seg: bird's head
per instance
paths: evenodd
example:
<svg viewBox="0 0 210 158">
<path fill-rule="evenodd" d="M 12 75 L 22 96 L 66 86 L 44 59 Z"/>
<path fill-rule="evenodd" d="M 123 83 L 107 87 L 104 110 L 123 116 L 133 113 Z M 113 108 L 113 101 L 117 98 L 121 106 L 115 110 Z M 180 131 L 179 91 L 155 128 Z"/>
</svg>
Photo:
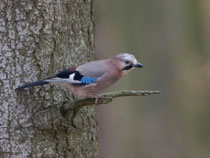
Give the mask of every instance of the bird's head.
<svg viewBox="0 0 210 158">
<path fill-rule="evenodd" d="M 135 68 L 142 68 L 143 66 L 142 64 L 137 61 L 134 55 L 127 53 L 121 53 L 117 55 L 116 54 L 115 59 L 117 59 L 116 64 L 118 65 L 116 65 L 120 71 L 122 71 L 123 76 L 125 74 L 126 74 Z"/>
</svg>

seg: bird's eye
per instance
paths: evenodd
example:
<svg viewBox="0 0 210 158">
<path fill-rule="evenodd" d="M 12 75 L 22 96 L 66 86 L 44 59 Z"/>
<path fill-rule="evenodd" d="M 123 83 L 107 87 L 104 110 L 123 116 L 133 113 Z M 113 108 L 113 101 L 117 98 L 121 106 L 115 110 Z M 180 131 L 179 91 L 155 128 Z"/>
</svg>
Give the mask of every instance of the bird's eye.
<svg viewBox="0 0 210 158">
<path fill-rule="evenodd" d="M 126 65 L 127 64 L 131 63 L 129 61 L 125 61 Z"/>
</svg>

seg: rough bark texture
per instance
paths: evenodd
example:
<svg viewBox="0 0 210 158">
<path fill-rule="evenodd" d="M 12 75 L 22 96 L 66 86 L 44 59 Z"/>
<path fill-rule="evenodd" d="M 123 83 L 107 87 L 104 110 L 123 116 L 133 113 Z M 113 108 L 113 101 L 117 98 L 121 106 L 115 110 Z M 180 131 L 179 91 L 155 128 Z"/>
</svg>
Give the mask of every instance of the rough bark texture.
<svg viewBox="0 0 210 158">
<path fill-rule="evenodd" d="M 74 121 L 76 128 L 72 127 L 70 123 L 72 112 L 68 113 L 68 115 L 62 116 L 60 112 L 60 107 L 59 103 L 71 97 L 65 88 L 46 85 L 48 86 L 33 88 L 19 92 L 14 91 L 15 88 L 27 82 L 36 81 L 56 72 L 70 65 L 77 65 L 94 59 L 95 55 L 94 41 L 93 4 L 93 0 L 44 0 L 1 0 L 0 3 L 0 96 L 0 157 L 10 158 L 39 157 L 50 158 L 48 157 L 89 158 L 98 157 L 98 133 L 96 117 L 96 108 L 92 106 L 81 108 Z"/>
</svg>

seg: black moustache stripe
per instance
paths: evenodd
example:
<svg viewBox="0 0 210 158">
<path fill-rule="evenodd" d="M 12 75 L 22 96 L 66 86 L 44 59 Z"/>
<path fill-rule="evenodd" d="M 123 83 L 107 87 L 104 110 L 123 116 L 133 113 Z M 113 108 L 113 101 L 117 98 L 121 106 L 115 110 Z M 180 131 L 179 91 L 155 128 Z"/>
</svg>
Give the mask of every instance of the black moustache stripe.
<svg viewBox="0 0 210 158">
<path fill-rule="evenodd" d="M 134 66 L 130 65 L 129 65 L 125 67 L 124 66 L 123 70 L 128 70 L 132 68 Z"/>
</svg>

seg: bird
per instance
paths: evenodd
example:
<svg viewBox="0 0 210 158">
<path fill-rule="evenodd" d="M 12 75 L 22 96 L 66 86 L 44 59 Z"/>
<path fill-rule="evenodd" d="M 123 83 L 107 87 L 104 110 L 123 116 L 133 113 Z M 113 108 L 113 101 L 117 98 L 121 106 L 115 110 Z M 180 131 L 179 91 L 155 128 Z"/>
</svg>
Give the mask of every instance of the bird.
<svg viewBox="0 0 210 158">
<path fill-rule="evenodd" d="M 122 53 L 118 54 L 112 58 L 101 60 L 99 60 L 88 62 L 82 65 L 76 66 L 72 66 L 65 69 L 52 76 L 45 78 L 45 79 L 26 84 L 15 89 L 17 91 L 27 88 L 32 87 L 39 86 L 52 83 L 55 84 L 63 85 L 70 89 L 70 90 L 76 98 L 77 97 L 92 98 L 96 97 L 105 89 L 111 86 L 115 83 L 123 76 L 127 74 L 131 71 L 136 68 L 142 68 L 143 66 L 142 64 L 138 62 L 134 55 L 133 55 L 129 53 Z"/>
</svg>

